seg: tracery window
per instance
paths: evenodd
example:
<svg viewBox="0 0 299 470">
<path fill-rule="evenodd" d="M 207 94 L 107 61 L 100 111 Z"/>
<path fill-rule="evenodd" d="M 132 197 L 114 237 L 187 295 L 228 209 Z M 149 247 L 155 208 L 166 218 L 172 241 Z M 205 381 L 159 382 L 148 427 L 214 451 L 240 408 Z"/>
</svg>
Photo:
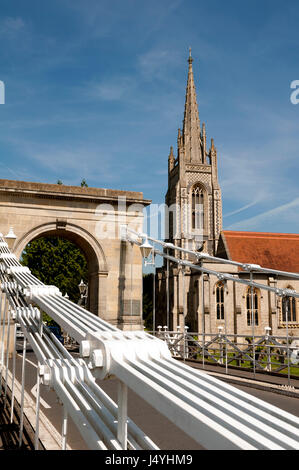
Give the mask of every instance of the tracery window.
<svg viewBox="0 0 299 470">
<path fill-rule="evenodd" d="M 192 229 L 195 230 L 203 230 L 204 228 L 204 190 L 198 185 L 192 189 Z"/>
<path fill-rule="evenodd" d="M 215 292 L 216 300 L 216 316 L 217 320 L 223 320 L 225 319 L 225 315 L 224 296 L 224 292 L 225 288 L 223 282 L 219 282 L 216 286 Z"/>
<path fill-rule="evenodd" d="M 287 322 L 285 321 L 297 323 L 296 299 L 295 297 L 284 297 L 282 300 L 282 322 Z M 292 287 L 288 287 L 288 289 L 292 290 Z"/>
<path fill-rule="evenodd" d="M 259 325 L 259 319 L 260 299 L 260 293 L 259 289 L 255 288 L 253 289 L 253 293 L 251 287 L 248 287 L 246 298 L 247 321 L 247 326 L 252 326 L 254 319 L 254 325 L 257 326 Z"/>
</svg>

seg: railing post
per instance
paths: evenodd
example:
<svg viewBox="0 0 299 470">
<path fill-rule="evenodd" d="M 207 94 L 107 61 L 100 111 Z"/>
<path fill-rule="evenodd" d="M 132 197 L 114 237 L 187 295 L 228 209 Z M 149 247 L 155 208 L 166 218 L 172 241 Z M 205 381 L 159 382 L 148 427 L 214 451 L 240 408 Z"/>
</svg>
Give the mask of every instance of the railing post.
<svg viewBox="0 0 299 470">
<path fill-rule="evenodd" d="M 253 365 L 253 370 L 254 378 L 256 375 L 256 368 L 255 349 L 255 320 L 254 301 L 254 289 L 252 284 L 251 285 L 251 308 L 252 328 L 252 345 Z M 252 283 L 253 281 L 253 274 L 251 270 L 250 272 L 250 282 Z"/>
<path fill-rule="evenodd" d="M 67 448 L 67 439 L 68 421 L 68 413 L 66 408 L 64 404 L 63 407 L 62 426 L 61 445 L 62 450 L 66 450 Z"/>
<path fill-rule="evenodd" d="M 156 271 L 155 258 L 155 254 L 153 251 L 153 263 L 154 267 L 153 274 L 153 330 L 155 336 L 156 322 L 156 292 L 155 283 Z"/>
<path fill-rule="evenodd" d="M 4 391 L 5 389 L 4 396 L 4 406 L 6 406 L 7 387 L 8 375 L 9 360 L 10 354 L 10 329 L 11 313 L 11 309 L 9 305 L 8 310 L 7 329 L 6 349 L 6 359 L 5 378 L 5 386 Z"/>
<path fill-rule="evenodd" d="M 128 392 L 128 388 L 122 381 L 118 381 L 118 418 L 117 437 L 121 445 L 123 450 L 127 450 L 127 414 Z"/>
<path fill-rule="evenodd" d="M 189 327 L 188 326 L 184 326 L 184 363 L 187 357 L 187 359 L 189 358 L 188 349 L 188 331 Z"/>
<path fill-rule="evenodd" d="M 202 360 L 203 370 L 205 367 L 205 316 L 204 318 L 205 312 L 204 292 L 204 274 L 202 271 L 201 276 L 201 300 L 202 320 Z"/>
<path fill-rule="evenodd" d="M 266 346 L 267 350 L 267 371 L 271 372 L 272 368 L 271 359 L 271 347 L 269 343 L 269 337 L 271 329 L 271 327 L 265 327 L 265 339 L 267 342 Z"/>
<path fill-rule="evenodd" d="M 182 270 L 183 290 L 183 357 L 184 363 L 186 358 L 185 349 L 185 336 L 186 332 L 185 327 L 185 320 L 187 312 L 186 311 L 186 300 L 185 281 L 185 268 L 186 267 L 182 266 Z"/>
<path fill-rule="evenodd" d="M 10 423 L 13 423 L 14 406 L 15 386 L 15 379 L 16 359 L 16 339 L 17 329 L 17 325 L 15 322 L 14 326 L 14 330 L 13 337 L 14 337 L 13 342 L 13 349 L 12 368 L 12 375 L 11 394 L 11 406 Z"/>
<path fill-rule="evenodd" d="M 35 432 L 35 450 L 39 450 L 39 421 L 40 401 L 40 384 L 41 380 L 40 373 L 40 364 L 38 361 L 37 372 L 36 392 L 36 413 Z"/>
<path fill-rule="evenodd" d="M 227 319 L 226 304 L 225 300 L 228 293 L 228 289 L 227 282 L 225 279 L 224 284 L 224 312 L 225 330 L 225 360 L 226 374 L 228 374 L 228 347 L 227 328 Z"/>
<path fill-rule="evenodd" d="M 6 315 L 6 307 L 7 303 L 6 296 L 5 294 L 1 294 L 1 298 L 0 307 L 2 326 L 1 324 L 2 329 L 1 336 L 1 344 L 0 365 L 0 396 L 2 393 L 2 378 L 4 366 L 4 357 L 5 335 Z"/>
<path fill-rule="evenodd" d="M 170 309 L 170 305 L 169 284 L 169 258 L 167 258 L 167 262 L 166 279 L 166 286 L 167 304 L 167 326 L 169 329 L 169 321 Z M 167 249 L 167 257 L 169 254 L 169 249 Z"/>
<path fill-rule="evenodd" d="M 25 375 L 26 355 L 27 341 L 25 336 L 24 335 L 23 346 L 22 369 L 21 390 L 21 404 L 20 417 L 19 438 L 19 449 L 22 445 L 23 437 L 23 429 L 24 409 L 24 404 L 25 384 Z"/>
<path fill-rule="evenodd" d="M 288 323 L 289 307 L 289 303 L 288 301 L 284 304 L 286 304 L 286 332 L 287 350 L 287 362 L 288 380 L 288 384 L 290 387 L 290 363 L 289 344 L 289 338 Z M 287 297 L 287 296 L 288 295 L 284 296 Z"/>
<path fill-rule="evenodd" d="M 223 336 L 222 332 L 223 328 L 224 327 L 220 326 L 218 328 L 218 333 L 220 341 L 220 362 L 223 366 Z"/>
<path fill-rule="evenodd" d="M 133 311 L 133 270 L 134 254 L 133 249 L 134 251 L 134 246 L 132 242 L 131 244 L 131 251 L 130 270 L 130 311 L 130 317 L 131 315 L 130 322 L 130 328 L 132 331 Z"/>
</svg>

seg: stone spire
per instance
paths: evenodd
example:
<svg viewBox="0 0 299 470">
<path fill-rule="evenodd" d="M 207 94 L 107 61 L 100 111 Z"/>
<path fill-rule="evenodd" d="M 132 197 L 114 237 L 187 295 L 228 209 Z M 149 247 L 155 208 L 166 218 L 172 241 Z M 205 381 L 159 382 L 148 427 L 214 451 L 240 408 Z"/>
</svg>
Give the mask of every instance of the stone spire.
<svg viewBox="0 0 299 470">
<path fill-rule="evenodd" d="M 188 78 L 186 92 L 185 110 L 184 114 L 183 129 L 183 135 L 185 151 L 185 159 L 190 162 L 201 163 L 203 162 L 202 149 L 201 135 L 200 122 L 198 112 L 198 108 L 194 80 L 192 64 L 193 63 L 193 59 L 191 55 L 191 49 L 190 47 L 188 61 L 189 65 Z"/>
<path fill-rule="evenodd" d="M 173 148 L 171 145 L 170 149 L 170 153 L 168 159 L 168 169 L 169 173 L 174 167 L 175 163 L 175 158 L 173 152 Z"/>
</svg>

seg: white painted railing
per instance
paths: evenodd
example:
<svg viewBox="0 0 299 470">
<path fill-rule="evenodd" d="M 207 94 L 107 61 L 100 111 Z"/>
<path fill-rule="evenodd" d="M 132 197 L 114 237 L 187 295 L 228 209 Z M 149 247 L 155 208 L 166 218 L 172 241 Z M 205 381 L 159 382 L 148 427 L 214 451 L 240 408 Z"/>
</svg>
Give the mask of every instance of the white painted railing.
<svg viewBox="0 0 299 470">
<path fill-rule="evenodd" d="M 63 297 L 57 288 L 44 285 L 30 273 L 28 269 L 21 266 L 16 257 L 9 252 L 2 236 L 0 242 L 1 321 L 0 326 L 0 356 L 1 376 L 4 380 L 3 394 L 8 381 L 9 351 L 8 345 L 12 342 L 12 390 L 15 370 L 16 321 L 20 325 L 24 335 L 20 432 L 20 446 L 22 441 L 24 382 L 25 384 L 26 343 L 30 343 L 38 362 L 37 374 L 35 443 L 38 449 L 39 425 L 40 385 L 48 386 L 55 391 L 63 406 L 62 448 L 67 449 L 67 416 L 71 417 L 90 449 L 158 449 L 152 440 L 127 417 L 127 387 L 129 387 L 191 437 L 207 449 L 299 449 L 299 418 L 292 415 L 218 380 L 173 359 L 165 342 L 142 331 L 132 332 L 121 331 Z M 42 322 L 41 311 L 47 313 L 64 331 L 80 345 L 80 358 L 76 359 L 68 352 Z M 119 398 L 117 403 L 113 402 L 96 382 L 96 378 L 101 380 L 112 375 L 119 380 Z"/>
</svg>

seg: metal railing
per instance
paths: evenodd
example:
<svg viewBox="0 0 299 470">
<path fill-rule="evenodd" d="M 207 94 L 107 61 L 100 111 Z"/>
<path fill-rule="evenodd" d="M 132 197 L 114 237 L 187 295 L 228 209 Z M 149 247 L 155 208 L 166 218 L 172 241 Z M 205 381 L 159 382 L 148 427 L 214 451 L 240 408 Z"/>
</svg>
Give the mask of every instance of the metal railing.
<svg viewBox="0 0 299 470">
<path fill-rule="evenodd" d="M 127 411 L 128 386 L 136 393 L 191 437 L 208 449 L 299 449 L 299 418 L 237 389 L 198 370 L 193 369 L 173 359 L 165 342 L 142 331 L 121 331 L 86 310 L 63 297 L 57 288 L 43 284 L 31 274 L 28 268 L 23 267 L 9 250 L 5 240 L 0 236 L 0 380 L 5 379 L 0 391 L 4 397 L 11 376 L 12 404 L 13 411 L 16 355 L 16 331 L 18 322 L 24 335 L 23 342 L 21 392 L 21 411 L 19 441 L 21 447 L 23 424 L 26 367 L 26 347 L 29 342 L 37 359 L 35 436 L 35 448 L 38 448 L 41 385 L 53 389 L 62 404 L 63 422 L 61 437 L 61 449 L 67 449 L 67 423 L 70 416 L 90 449 L 112 449 L 116 450 L 137 449 L 158 449 L 153 440 L 129 419 Z M 42 322 L 42 311 L 50 316 L 80 347 L 80 358 L 74 358 Z M 109 398 L 95 379 L 102 380 L 113 375 L 118 379 L 118 399 L 116 404 Z M 12 351 L 12 366 L 9 372 L 9 351 Z"/>
<path fill-rule="evenodd" d="M 184 357 L 190 352 L 188 343 L 197 344 L 196 349 L 201 350 L 203 364 L 207 356 L 211 361 L 218 362 L 211 352 L 213 343 L 221 344 L 225 348 L 226 354 L 236 353 L 240 355 L 241 351 L 237 338 L 244 340 L 248 338 L 251 345 L 245 344 L 243 349 L 247 351 L 247 360 L 252 366 L 254 373 L 263 367 L 256 358 L 264 355 L 260 350 L 263 342 L 268 344 L 262 348 L 268 350 L 267 356 L 269 361 L 268 368 L 276 367 L 278 372 L 287 370 L 288 382 L 290 382 L 291 368 L 296 368 L 299 361 L 299 345 L 298 338 L 294 336 L 290 329 L 293 324 L 289 319 L 291 302 L 298 302 L 299 294 L 296 290 L 261 283 L 254 280 L 254 274 L 261 274 L 299 281 L 299 274 L 266 268 L 256 264 L 244 263 L 216 257 L 207 253 L 194 251 L 166 242 L 154 239 L 146 234 L 139 233 L 124 227 L 123 231 L 128 233 L 128 237 L 131 242 L 139 245 L 144 254 L 145 264 L 154 266 L 153 285 L 153 331 L 157 327 L 156 323 L 155 260 L 156 256 L 161 256 L 167 261 L 164 268 L 166 305 L 165 318 L 166 324 L 165 328 L 169 331 L 170 323 L 170 266 L 177 266 L 182 272 L 182 281 L 181 285 L 183 304 L 183 329 L 184 340 L 180 340 L 183 350 Z M 214 276 L 222 283 L 224 292 L 227 292 L 227 281 L 249 287 L 249 304 L 247 321 L 251 328 L 251 335 L 228 334 L 228 312 L 231 308 L 225 304 L 227 295 L 223 295 L 223 316 L 222 320 L 223 326 L 218 327 L 218 332 L 207 333 L 205 329 L 205 303 L 204 274 Z M 254 297 L 255 289 L 267 292 L 275 296 L 275 301 L 280 298 L 284 307 L 284 315 L 283 324 L 286 336 L 273 338 L 270 334 L 271 328 L 266 326 L 264 336 L 260 336 L 257 332 L 256 310 Z M 186 268 L 192 273 L 199 274 L 200 283 L 201 313 L 202 323 L 199 327 L 199 331 L 190 336 L 186 334 L 185 320 L 189 312 L 187 308 L 185 275 Z M 248 275 L 248 279 L 225 272 L 220 272 L 211 268 L 212 264 L 204 265 L 204 261 L 210 261 L 239 268 Z M 173 332 L 168 342 L 173 351 L 172 343 L 178 332 Z M 284 363 L 275 364 L 275 357 L 279 357 L 278 362 L 284 357 Z M 227 356 L 226 365 L 232 363 L 233 359 Z M 274 349 L 279 349 L 280 354 L 276 353 Z M 298 315 L 297 309 L 295 305 L 295 315 Z M 188 258 L 194 259 L 192 263 Z M 162 337 L 160 332 L 157 337 Z M 149 239 L 153 244 L 149 245 Z M 142 245 L 139 240 L 143 241 Z"/>
<path fill-rule="evenodd" d="M 299 337 L 292 336 L 287 341 L 285 336 L 273 336 L 270 334 L 271 328 L 265 328 L 265 335 L 255 336 L 231 334 L 227 334 L 223 333 L 223 327 L 219 327 L 217 333 L 211 334 L 193 333 L 188 331 L 188 327 L 181 333 L 179 326 L 177 331 L 168 331 L 167 327 L 159 326 L 157 331 L 150 333 L 166 342 L 173 357 L 185 360 L 189 359 L 201 363 L 204 369 L 206 364 L 223 366 L 227 375 L 229 368 L 251 371 L 255 376 L 255 372 L 265 373 L 278 375 L 286 379 L 286 383 L 290 385 L 290 378 L 298 378 L 298 387 L 299 385 Z"/>
</svg>

